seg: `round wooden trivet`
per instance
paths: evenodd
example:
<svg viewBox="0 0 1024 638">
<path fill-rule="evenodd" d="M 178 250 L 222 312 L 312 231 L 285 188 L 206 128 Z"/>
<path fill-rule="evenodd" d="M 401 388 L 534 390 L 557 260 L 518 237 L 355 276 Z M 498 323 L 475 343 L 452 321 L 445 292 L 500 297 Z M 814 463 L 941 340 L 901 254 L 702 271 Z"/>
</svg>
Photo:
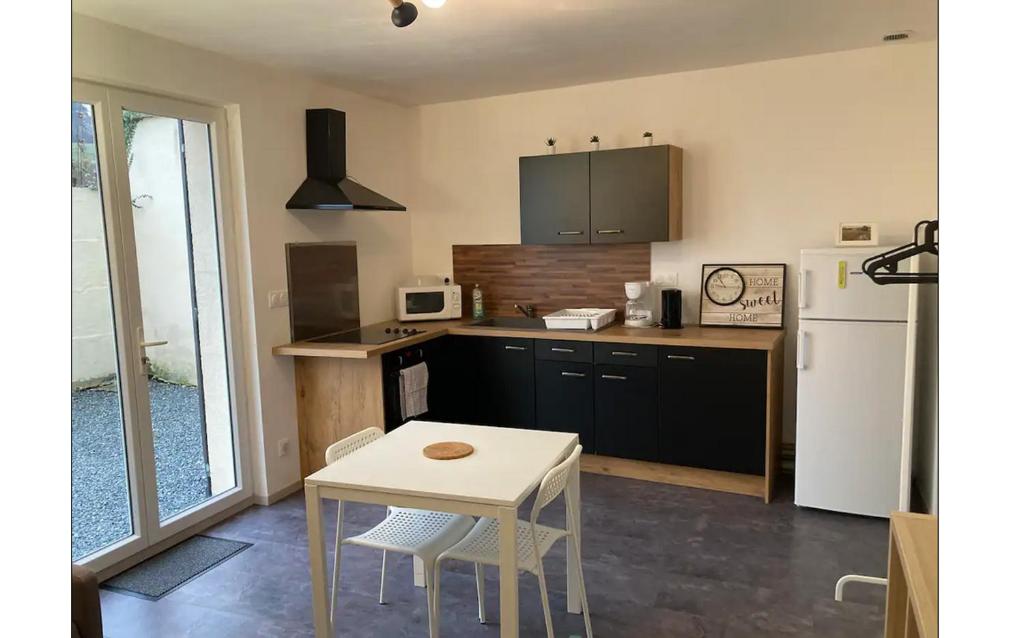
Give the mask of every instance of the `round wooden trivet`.
<svg viewBox="0 0 1024 638">
<path fill-rule="evenodd" d="M 468 456 L 474 452 L 473 446 L 466 443 L 454 441 L 448 441 L 431 444 L 423 448 L 422 453 L 428 458 L 436 460 L 452 460 L 462 458 Z"/>
</svg>

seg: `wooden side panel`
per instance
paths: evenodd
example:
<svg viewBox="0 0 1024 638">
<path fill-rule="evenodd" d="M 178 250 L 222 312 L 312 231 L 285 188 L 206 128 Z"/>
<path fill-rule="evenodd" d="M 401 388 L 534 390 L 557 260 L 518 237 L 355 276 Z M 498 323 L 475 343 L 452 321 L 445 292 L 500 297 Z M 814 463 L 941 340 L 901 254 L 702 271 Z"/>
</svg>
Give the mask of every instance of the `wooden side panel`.
<svg viewBox="0 0 1024 638">
<path fill-rule="evenodd" d="M 452 246 L 454 278 L 462 286 L 464 315 L 471 316 L 473 286 L 478 283 L 483 291 L 486 315 L 516 316 L 513 304 L 535 305 L 538 316 L 564 308 L 583 307 L 617 308 L 617 318 L 621 321 L 626 299 L 623 287 L 624 282 L 650 280 L 650 243 L 633 244 L 571 245 L 456 245 Z"/>
<path fill-rule="evenodd" d="M 906 579 L 898 548 L 892 531 L 890 531 L 887 596 L 884 634 L 884 638 L 903 638 L 906 634 L 908 617 L 912 615 L 908 613 L 909 599 Z"/>
<path fill-rule="evenodd" d="M 764 499 L 767 504 L 773 497 L 776 479 L 779 473 L 782 432 L 783 382 L 784 340 L 780 339 L 768 354 L 767 359 L 767 386 L 765 468 Z"/>
<path fill-rule="evenodd" d="M 677 147 L 669 146 L 669 177 L 668 184 L 669 190 L 668 207 L 668 217 L 669 239 L 673 241 L 682 239 L 682 190 L 683 150 Z"/>
<path fill-rule="evenodd" d="M 369 427 L 384 428 L 383 390 L 380 358 L 362 359 L 341 359 L 317 357 L 297 357 L 295 361 L 299 446 L 301 473 L 305 477 L 325 466 L 324 455 L 327 447 L 338 440 Z"/>
</svg>

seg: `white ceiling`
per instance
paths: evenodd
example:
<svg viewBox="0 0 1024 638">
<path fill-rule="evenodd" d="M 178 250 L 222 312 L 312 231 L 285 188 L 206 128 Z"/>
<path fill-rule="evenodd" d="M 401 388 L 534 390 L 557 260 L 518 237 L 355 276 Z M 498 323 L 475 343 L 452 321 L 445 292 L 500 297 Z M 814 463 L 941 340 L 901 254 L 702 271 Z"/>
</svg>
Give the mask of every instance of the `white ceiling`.
<svg viewBox="0 0 1024 638">
<path fill-rule="evenodd" d="M 418 0 L 419 19 L 402 30 L 390 24 L 391 5 L 385 0 L 73 0 L 73 11 L 234 57 L 306 72 L 351 90 L 405 104 L 421 104 L 470 98 L 879 45 L 883 33 L 909 29 L 916 33 L 912 41 L 936 38 L 937 0 L 449 0 L 441 9 L 430 9 Z"/>
</svg>

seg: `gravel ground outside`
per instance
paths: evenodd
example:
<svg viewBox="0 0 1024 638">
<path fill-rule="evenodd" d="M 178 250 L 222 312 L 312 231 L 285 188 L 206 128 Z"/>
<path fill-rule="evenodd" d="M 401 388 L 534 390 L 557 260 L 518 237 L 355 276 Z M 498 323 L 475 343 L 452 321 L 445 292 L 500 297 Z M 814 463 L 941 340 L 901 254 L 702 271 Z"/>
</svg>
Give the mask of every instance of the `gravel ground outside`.
<svg viewBox="0 0 1024 638">
<path fill-rule="evenodd" d="M 119 395 L 112 386 L 72 392 L 72 561 L 128 536 L 132 533 L 124 440 L 120 416 Z M 210 498 L 209 480 L 206 473 L 198 391 L 196 387 L 177 385 L 151 380 L 149 386 L 156 459 L 159 510 L 161 520 Z"/>
</svg>

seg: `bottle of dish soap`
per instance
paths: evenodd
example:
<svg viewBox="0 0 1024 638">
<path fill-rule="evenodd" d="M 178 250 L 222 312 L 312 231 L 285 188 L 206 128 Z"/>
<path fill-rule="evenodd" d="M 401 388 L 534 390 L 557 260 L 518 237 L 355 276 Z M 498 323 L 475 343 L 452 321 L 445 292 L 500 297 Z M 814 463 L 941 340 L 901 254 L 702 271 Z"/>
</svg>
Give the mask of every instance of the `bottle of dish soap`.
<svg viewBox="0 0 1024 638">
<path fill-rule="evenodd" d="M 472 314 L 474 319 L 484 319 L 484 312 L 483 293 L 478 284 L 475 284 L 472 293 Z"/>
</svg>

